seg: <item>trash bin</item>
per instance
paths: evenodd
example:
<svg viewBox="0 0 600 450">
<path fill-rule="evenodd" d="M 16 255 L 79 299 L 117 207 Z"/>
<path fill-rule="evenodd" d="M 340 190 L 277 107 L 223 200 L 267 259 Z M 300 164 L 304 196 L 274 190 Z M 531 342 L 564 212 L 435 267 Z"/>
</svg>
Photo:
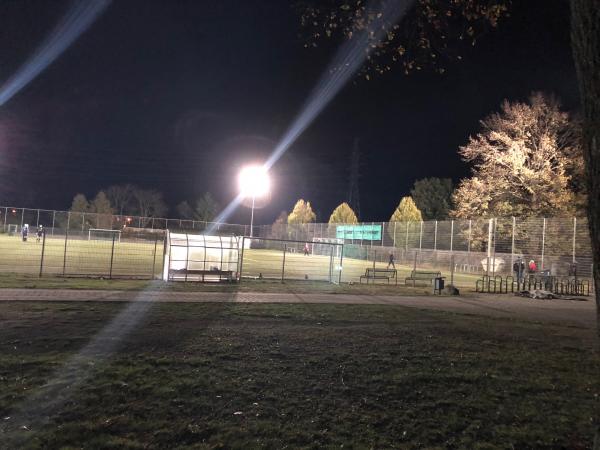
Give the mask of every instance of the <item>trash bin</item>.
<svg viewBox="0 0 600 450">
<path fill-rule="evenodd" d="M 441 293 L 441 292 L 444 288 L 444 277 L 437 277 L 435 278 L 434 279 L 434 295 L 437 291 L 440 295 Z"/>
</svg>

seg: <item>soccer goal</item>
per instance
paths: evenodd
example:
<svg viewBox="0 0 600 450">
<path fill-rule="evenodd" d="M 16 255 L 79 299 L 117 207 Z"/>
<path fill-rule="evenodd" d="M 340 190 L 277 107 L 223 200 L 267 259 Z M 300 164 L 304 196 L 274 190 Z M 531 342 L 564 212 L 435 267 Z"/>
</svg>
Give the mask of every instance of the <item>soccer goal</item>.
<svg viewBox="0 0 600 450">
<path fill-rule="evenodd" d="M 120 242 L 121 238 L 121 230 L 102 229 L 92 228 L 88 230 L 88 240 L 93 241 L 91 240 L 96 240 L 111 241 Z"/>
<path fill-rule="evenodd" d="M 312 254 L 315 255 L 331 256 L 335 258 L 340 258 L 342 255 L 344 240 L 337 238 L 322 238 L 314 237 L 312 240 Z"/>
</svg>

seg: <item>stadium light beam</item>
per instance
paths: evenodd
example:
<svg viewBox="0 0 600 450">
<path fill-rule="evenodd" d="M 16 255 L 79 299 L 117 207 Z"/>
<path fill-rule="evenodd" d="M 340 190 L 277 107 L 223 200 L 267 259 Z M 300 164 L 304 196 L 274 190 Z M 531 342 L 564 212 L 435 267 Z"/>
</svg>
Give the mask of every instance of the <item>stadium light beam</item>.
<svg viewBox="0 0 600 450">
<path fill-rule="evenodd" d="M 0 86 L 0 107 L 7 102 L 27 85 L 53 62 L 82 34 L 88 29 L 110 4 L 111 0 L 76 0 L 67 13 L 25 63 L 19 69 L 16 73 Z"/>
<path fill-rule="evenodd" d="M 383 39 L 388 30 L 403 17 L 415 0 L 379 0 L 380 8 L 376 9 L 382 13 L 374 20 L 369 29 L 365 29 L 356 34 L 356 38 L 343 44 L 315 86 L 301 110 L 278 143 L 264 165 L 264 169 L 268 171 L 285 153 L 298 138 L 312 123 L 359 69 L 367 57 L 369 47 L 373 41 Z M 219 215 L 216 220 L 226 220 L 242 201 L 238 195 Z"/>
<path fill-rule="evenodd" d="M 256 197 L 261 197 L 268 194 L 270 187 L 270 180 L 266 167 L 259 165 L 244 167 L 240 173 L 238 178 L 240 191 L 240 195 L 244 198 L 251 197 L 252 201 L 251 208 L 250 237 L 253 237 L 253 226 L 255 203 Z"/>
</svg>

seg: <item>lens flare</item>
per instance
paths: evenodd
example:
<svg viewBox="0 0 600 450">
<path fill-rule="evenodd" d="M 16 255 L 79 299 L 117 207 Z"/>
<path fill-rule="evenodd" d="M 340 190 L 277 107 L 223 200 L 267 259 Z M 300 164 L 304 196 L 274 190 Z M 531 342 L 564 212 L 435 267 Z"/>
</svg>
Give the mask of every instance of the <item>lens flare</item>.
<svg viewBox="0 0 600 450">
<path fill-rule="evenodd" d="M 86 1 L 76 1 L 42 44 L 38 47 L 34 53 L 19 70 L 0 87 L 0 107 L 7 102 L 27 85 L 53 62 L 82 34 L 88 29 L 110 4 L 111 0 L 88 0 Z"/>
</svg>

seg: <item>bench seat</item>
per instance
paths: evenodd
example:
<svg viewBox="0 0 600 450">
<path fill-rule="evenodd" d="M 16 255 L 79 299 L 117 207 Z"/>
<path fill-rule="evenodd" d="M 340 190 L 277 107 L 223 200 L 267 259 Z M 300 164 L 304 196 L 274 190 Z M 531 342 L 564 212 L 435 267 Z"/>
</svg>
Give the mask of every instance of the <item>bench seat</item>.
<svg viewBox="0 0 600 450">
<path fill-rule="evenodd" d="M 410 276 L 405 278 L 405 285 L 408 285 L 408 281 L 412 281 L 413 287 L 415 286 L 417 281 L 426 281 L 431 284 L 435 278 L 441 277 L 441 272 L 437 271 L 418 271 L 412 270 Z"/>
<path fill-rule="evenodd" d="M 361 284 L 363 279 L 366 279 L 368 285 L 369 279 L 374 280 L 378 279 L 387 280 L 389 285 L 390 279 L 391 278 L 395 279 L 397 285 L 397 269 L 369 268 L 365 269 L 365 274 L 360 276 L 360 282 Z"/>
</svg>

